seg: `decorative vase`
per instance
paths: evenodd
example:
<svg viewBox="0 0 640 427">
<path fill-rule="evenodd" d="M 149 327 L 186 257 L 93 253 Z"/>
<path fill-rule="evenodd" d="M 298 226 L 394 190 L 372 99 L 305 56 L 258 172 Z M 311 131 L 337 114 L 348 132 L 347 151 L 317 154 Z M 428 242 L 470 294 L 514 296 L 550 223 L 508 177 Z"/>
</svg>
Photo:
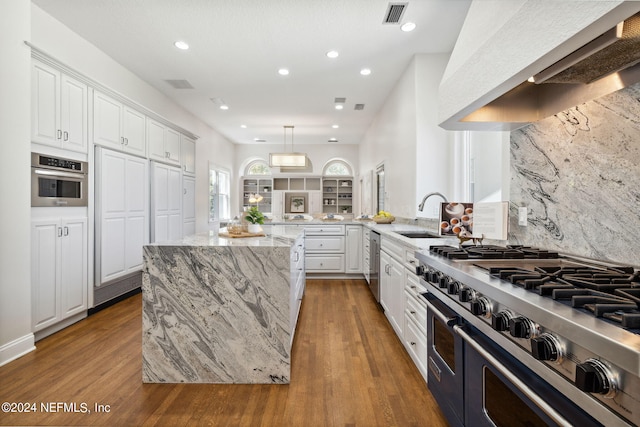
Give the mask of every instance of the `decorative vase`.
<svg viewBox="0 0 640 427">
<path fill-rule="evenodd" d="M 260 224 L 248 224 L 248 232 L 253 234 L 257 234 L 262 232 L 262 229 Z"/>
</svg>

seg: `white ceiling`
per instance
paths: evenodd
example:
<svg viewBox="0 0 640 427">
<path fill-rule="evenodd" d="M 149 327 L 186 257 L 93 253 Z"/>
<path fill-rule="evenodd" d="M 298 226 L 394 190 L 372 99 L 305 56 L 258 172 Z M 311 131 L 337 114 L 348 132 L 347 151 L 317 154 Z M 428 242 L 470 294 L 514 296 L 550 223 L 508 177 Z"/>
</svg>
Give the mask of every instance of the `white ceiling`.
<svg viewBox="0 0 640 427">
<path fill-rule="evenodd" d="M 326 144 L 329 138 L 337 138 L 340 144 L 358 144 L 370 123 L 415 53 L 440 53 L 452 50 L 470 4 L 470 0 L 410 0 L 401 22 L 413 21 L 418 27 L 411 33 L 402 32 L 397 24 L 383 24 L 389 0 L 61 0 L 32 0 L 35 4 L 235 143 L 254 143 L 254 137 L 279 144 L 284 142 L 284 125 L 294 125 L 294 144 Z M 175 89 L 167 83 L 167 79 L 186 79 L 194 89 Z M 336 111 L 333 104 L 336 97 L 347 98 L 344 110 Z M 177 50 L 172 43 L 181 39 L 191 45 L 188 51 Z M 221 98 L 231 108 L 223 112 L 211 98 Z M 336 49 L 341 56 L 330 60 L 325 53 Z M 280 76 L 276 70 L 283 67 L 290 69 L 288 77 Z M 371 75 L 364 77 L 358 72 L 364 67 L 372 69 Z M 355 103 L 365 104 L 364 110 L 354 111 Z"/>
</svg>

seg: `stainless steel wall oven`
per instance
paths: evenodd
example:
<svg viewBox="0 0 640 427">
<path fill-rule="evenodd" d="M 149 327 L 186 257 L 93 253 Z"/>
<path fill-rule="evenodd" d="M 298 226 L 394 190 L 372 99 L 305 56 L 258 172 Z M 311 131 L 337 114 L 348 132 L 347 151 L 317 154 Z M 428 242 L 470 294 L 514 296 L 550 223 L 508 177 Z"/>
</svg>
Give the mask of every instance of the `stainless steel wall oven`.
<svg viewBox="0 0 640 427">
<path fill-rule="evenodd" d="M 36 207 L 87 206 L 88 192 L 88 170 L 87 162 L 68 159 L 36 153 L 31 153 L 31 206 Z"/>
</svg>

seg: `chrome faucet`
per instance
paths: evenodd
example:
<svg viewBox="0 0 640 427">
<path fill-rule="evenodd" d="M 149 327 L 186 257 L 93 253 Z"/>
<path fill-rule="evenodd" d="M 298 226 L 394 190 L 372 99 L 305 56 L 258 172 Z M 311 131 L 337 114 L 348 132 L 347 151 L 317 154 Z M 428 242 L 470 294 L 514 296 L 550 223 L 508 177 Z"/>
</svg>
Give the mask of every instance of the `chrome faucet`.
<svg viewBox="0 0 640 427">
<path fill-rule="evenodd" d="M 448 201 L 444 195 L 438 192 L 431 192 L 424 196 L 424 197 L 418 207 L 419 211 L 423 211 L 426 200 L 430 197 L 435 195 L 440 197 L 445 201 L 443 202 L 448 202 Z"/>
</svg>

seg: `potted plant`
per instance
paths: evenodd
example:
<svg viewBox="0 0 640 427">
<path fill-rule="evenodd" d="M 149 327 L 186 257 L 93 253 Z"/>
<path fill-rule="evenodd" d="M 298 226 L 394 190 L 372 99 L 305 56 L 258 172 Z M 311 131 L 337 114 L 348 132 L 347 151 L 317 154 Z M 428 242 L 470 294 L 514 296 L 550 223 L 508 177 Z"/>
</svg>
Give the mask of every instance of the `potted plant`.
<svg viewBox="0 0 640 427">
<path fill-rule="evenodd" d="M 342 213 L 347 214 L 351 208 L 351 206 L 343 206 L 342 209 Z"/>
<path fill-rule="evenodd" d="M 245 220 L 249 221 L 248 231 L 251 233 L 261 233 L 262 229 L 260 225 L 264 224 L 264 217 L 263 213 L 259 210 L 257 206 L 251 206 L 246 212 Z"/>
</svg>

